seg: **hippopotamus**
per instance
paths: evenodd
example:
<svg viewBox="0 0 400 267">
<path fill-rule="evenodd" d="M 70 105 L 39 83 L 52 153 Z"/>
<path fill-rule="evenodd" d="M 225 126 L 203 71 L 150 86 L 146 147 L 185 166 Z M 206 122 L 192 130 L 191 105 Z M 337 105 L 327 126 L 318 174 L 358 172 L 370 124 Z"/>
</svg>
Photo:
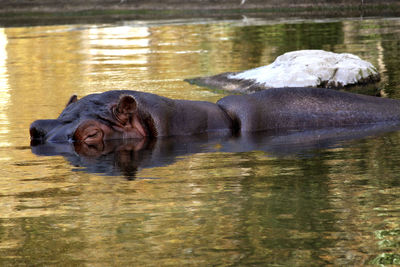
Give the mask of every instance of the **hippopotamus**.
<svg viewBox="0 0 400 267">
<path fill-rule="evenodd" d="M 400 122 L 400 100 L 363 95 L 327 89 L 313 88 L 274 88 L 247 95 L 231 95 L 224 97 L 215 103 L 203 101 L 175 100 L 153 94 L 135 91 L 123 90 L 110 91 L 86 96 L 79 100 L 76 96 L 72 96 L 65 108 L 57 119 L 47 120 L 37 120 L 30 125 L 30 133 L 32 141 L 39 142 L 80 142 L 91 146 L 101 144 L 104 140 L 123 139 L 144 139 L 171 136 L 182 136 L 208 133 L 241 134 L 260 131 L 321 128 L 356 125 L 385 122 Z"/>
</svg>

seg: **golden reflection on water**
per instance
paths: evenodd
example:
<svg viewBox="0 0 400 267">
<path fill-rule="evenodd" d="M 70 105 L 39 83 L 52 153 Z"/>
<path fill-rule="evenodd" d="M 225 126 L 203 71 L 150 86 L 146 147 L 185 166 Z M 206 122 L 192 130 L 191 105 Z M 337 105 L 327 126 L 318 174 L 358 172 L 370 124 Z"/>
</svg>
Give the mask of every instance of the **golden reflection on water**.
<svg viewBox="0 0 400 267">
<path fill-rule="evenodd" d="M 143 23 L 114 25 L 67 25 L 38 27 L 0 28 L 0 256 L 0 265 L 27 263 L 33 265 L 63 264 L 68 265 L 220 265 L 262 265 L 266 263 L 289 265 L 360 265 L 368 263 L 382 251 L 377 242 L 390 240 L 384 229 L 392 233 L 399 229 L 398 172 L 400 149 L 398 133 L 356 142 L 348 147 L 322 150 L 304 158 L 294 155 L 281 158 L 267 152 L 255 151 L 244 153 L 202 153 L 181 156 L 169 165 L 138 170 L 138 180 L 128 181 L 122 177 L 103 176 L 85 172 L 82 168 L 73 166 L 63 156 L 41 157 L 32 154 L 29 148 L 28 126 L 35 119 L 56 118 L 72 94 L 80 96 L 115 89 L 129 89 L 150 92 L 173 98 L 215 101 L 226 94 L 192 86 L 184 82 L 184 78 L 245 69 L 272 62 L 279 55 L 289 50 L 314 48 L 356 53 L 383 70 L 384 86 L 398 80 L 395 75 L 400 58 L 396 53 L 396 28 L 400 21 L 371 21 L 312 23 L 233 26 L 229 23 L 147 25 Z M 399 255 L 395 241 L 383 251 Z M 387 34 L 394 34 L 385 40 Z"/>
<path fill-rule="evenodd" d="M 7 49 L 6 51 L 7 43 L 7 37 L 3 28 L 0 28 L 0 147 L 9 146 L 9 143 L 5 141 L 5 139 L 9 132 L 9 124 L 8 117 L 6 113 L 8 106 L 10 97 L 9 93 L 8 76 L 6 64 L 7 60 Z"/>
</svg>

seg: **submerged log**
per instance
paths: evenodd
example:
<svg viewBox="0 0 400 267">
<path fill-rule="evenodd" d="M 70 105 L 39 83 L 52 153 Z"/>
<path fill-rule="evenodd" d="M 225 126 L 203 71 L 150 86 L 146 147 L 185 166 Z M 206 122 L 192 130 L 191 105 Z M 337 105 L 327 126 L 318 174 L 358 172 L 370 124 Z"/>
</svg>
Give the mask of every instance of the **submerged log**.
<svg viewBox="0 0 400 267">
<path fill-rule="evenodd" d="M 199 77 L 185 80 L 190 83 L 214 89 L 221 89 L 229 91 L 247 93 L 271 88 L 286 87 L 314 87 L 339 89 L 345 87 L 360 85 L 368 85 L 375 84 L 380 81 L 380 76 L 376 68 L 370 63 L 361 59 L 353 54 L 345 53 L 340 54 L 321 50 L 300 50 L 286 53 L 278 57 L 272 64 L 240 72 L 229 72 L 207 77 Z"/>
</svg>

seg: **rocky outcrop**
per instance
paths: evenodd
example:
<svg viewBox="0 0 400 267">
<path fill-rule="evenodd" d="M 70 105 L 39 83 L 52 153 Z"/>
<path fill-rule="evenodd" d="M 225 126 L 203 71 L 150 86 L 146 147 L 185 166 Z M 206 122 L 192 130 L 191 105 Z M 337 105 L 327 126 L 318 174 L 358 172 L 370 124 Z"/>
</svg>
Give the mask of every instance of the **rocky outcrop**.
<svg viewBox="0 0 400 267">
<path fill-rule="evenodd" d="M 230 72 L 208 77 L 200 77 L 187 80 L 188 82 L 202 86 L 218 89 L 241 92 L 252 92 L 270 88 L 287 87 L 301 87 L 340 88 L 357 85 L 374 84 L 380 80 L 380 76 L 376 68 L 370 63 L 361 59 L 357 56 L 351 54 L 345 53 L 340 54 L 321 50 L 300 50 L 286 53 L 278 57 L 272 64 L 240 72 Z"/>
</svg>

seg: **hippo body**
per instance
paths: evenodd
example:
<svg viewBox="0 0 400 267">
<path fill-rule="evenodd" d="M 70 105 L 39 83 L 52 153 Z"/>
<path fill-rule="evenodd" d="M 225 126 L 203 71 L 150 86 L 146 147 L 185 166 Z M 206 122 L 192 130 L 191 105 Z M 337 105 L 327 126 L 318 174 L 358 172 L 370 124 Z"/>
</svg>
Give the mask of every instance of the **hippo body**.
<svg viewBox="0 0 400 267">
<path fill-rule="evenodd" d="M 202 101 L 175 100 L 148 93 L 124 90 L 89 95 L 79 100 L 74 95 L 68 102 L 67 106 L 56 120 L 39 120 L 32 123 L 30 130 L 32 140 L 38 140 L 42 142 L 82 142 L 91 146 L 101 144 L 103 140 L 122 139 L 145 139 L 155 137 L 191 135 L 210 132 L 241 133 L 270 130 L 318 128 L 345 126 L 384 122 L 400 122 L 400 100 L 395 100 L 316 88 L 274 88 L 248 95 L 233 95 L 222 98 L 216 104 Z"/>
<path fill-rule="evenodd" d="M 274 88 L 247 95 L 233 95 L 222 98 L 216 103 L 227 112 L 238 129 L 242 132 L 248 132 L 283 129 L 293 129 L 320 128 L 355 125 L 372 123 L 394 121 L 400 121 L 400 101 L 397 100 L 350 93 L 327 89 L 311 88 Z"/>
</svg>

